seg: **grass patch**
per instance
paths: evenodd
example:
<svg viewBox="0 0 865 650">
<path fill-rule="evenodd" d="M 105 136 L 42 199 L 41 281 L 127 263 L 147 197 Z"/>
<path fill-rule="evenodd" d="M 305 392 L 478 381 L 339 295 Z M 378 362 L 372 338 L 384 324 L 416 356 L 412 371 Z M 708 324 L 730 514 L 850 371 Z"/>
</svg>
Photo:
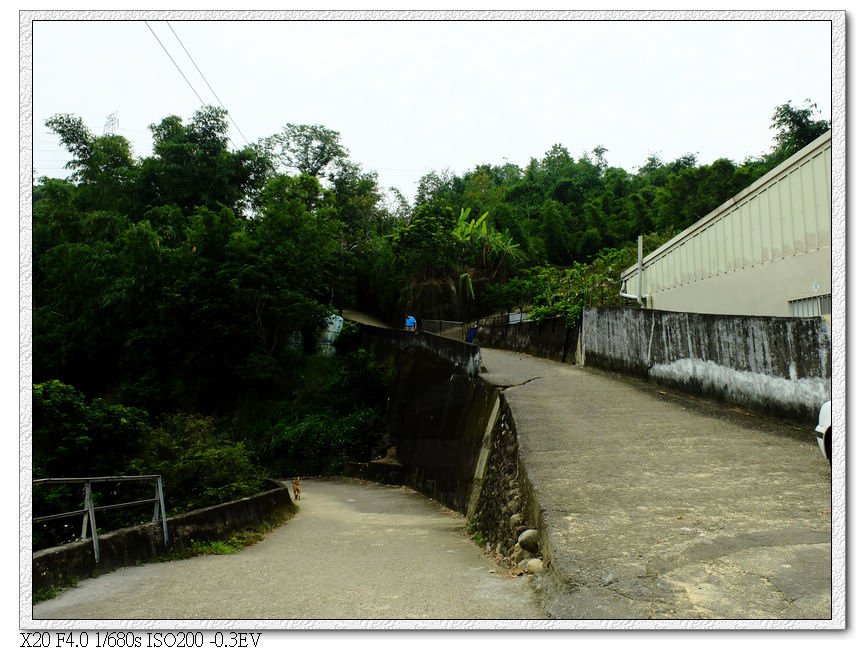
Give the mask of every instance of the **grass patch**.
<svg viewBox="0 0 865 650">
<path fill-rule="evenodd" d="M 205 555 L 222 555 L 236 553 L 244 548 L 262 541 L 268 534 L 288 521 L 297 512 L 298 507 L 292 503 L 292 507 L 286 510 L 256 527 L 237 532 L 227 539 L 208 541 L 194 541 L 189 546 L 169 552 L 153 558 L 150 562 L 163 562 L 179 560 Z M 32 605 L 54 598 L 64 590 L 78 586 L 79 578 L 66 578 L 60 585 L 54 585 L 48 588 L 36 591 L 32 595 Z M 135 566 L 141 566 L 147 562 L 138 561 Z M 91 577 L 98 577 L 96 573 Z"/>
<path fill-rule="evenodd" d="M 58 594 L 67 589 L 72 588 L 78 585 L 80 579 L 72 577 L 66 579 L 59 585 L 54 585 L 48 588 L 36 591 L 32 595 L 32 604 L 35 605 L 38 603 L 55 598 Z"/>
<path fill-rule="evenodd" d="M 206 555 L 224 555 L 236 553 L 245 548 L 261 541 L 272 531 L 285 523 L 292 515 L 286 514 L 279 518 L 265 522 L 256 527 L 238 532 L 226 539 L 207 541 L 194 541 L 188 546 L 159 556 L 153 561 L 162 562 L 179 560 Z"/>
<path fill-rule="evenodd" d="M 484 547 L 489 540 L 483 535 L 479 528 L 479 524 L 476 518 L 474 518 L 466 522 L 466 530 L 478 546 Z"/>
</svg>

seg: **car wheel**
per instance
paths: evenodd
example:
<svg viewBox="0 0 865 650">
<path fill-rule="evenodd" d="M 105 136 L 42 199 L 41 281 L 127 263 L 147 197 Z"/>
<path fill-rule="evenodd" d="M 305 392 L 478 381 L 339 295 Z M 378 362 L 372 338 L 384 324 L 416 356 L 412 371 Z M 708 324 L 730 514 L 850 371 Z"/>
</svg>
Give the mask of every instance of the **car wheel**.
<svg viewBox="0 0 865 650">
<path fill-rule="evenodd" d="M 824 445 L 827 459 L 831 467 L 832 462 L 831 451 L 831 429 L 826 432 L 824 439 Z"/>
</svg>

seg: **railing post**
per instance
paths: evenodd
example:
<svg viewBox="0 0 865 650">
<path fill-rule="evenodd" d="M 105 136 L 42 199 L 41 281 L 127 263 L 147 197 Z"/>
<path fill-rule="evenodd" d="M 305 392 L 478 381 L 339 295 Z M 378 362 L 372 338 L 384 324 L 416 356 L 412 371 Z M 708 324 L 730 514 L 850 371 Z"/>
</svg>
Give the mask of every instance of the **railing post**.
<svg viewBox="0 0 865 650">
<path fill-rule="evenodd" d="M 89 515 L 89 511 L 87 511 L 88 495 L 89 490 L 90 486 L 89 483 L 85 483 L 84 492 L 84 507 L 85 511 L 82 517 L 82 528 L 80 537 L 82 540 L 86 539 L 87 535 L 88 519 Z"/>
<path fill-rule="evenodd" d="M 95 562 L 100 562 L 100 553 L 98 535 L 95 517 L 96 510 L 110 510 L 118 508 L 136 506 L 154 502 L 153 523 L 162 518 L 162 534 L 164 544 L 168 544 L 168 530 L 162 479 L 161 475 L 140 476 L 62 478 L 53 478 L 35 479 L 32 485 L 45 484 L 79 484 L 84 486 L 83 495 L 83 508 L 75 511 L 31 518 L 34 525 L 39 522 L 60 519 L 82 515 L 81 541 L 87 538 L 89 524 L 92 533 Z M 95 506 L 92 488 L 92 483 L 146 480 L 157 480 L 155 498 L 125 503 Z"/>
<path fill-rule="evenodd" d="M 95 513 L 93 504 L 91 483 L 87 482 L 85 485 L 85 508 L 87 511 L 89 516 L 91 532 L 93 542 L 95 561 L 98 564 L 100 558 L 98 537 L 95 519 Z M 86 534 L 86 524 L 85 522 L 84 531 Z"/>
<path fill-rule="evenodd" d="M 163 542 L 166 547 L 168 544 L 168 536 L 166 516 L 164 502 L 163 488 L 161 474 L 157 478 L 156 494 L 157 502 L 155 505 L 155 509 L 158 507 L 160 511 L 162 523 L 163 535 Z"/>
</svg>

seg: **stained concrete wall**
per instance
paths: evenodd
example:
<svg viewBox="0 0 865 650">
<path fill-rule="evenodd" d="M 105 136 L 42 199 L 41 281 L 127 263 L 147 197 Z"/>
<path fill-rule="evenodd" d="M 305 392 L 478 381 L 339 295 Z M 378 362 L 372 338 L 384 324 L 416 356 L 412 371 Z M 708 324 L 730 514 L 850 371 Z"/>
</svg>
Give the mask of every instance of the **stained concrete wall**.
<svg viewBox="0 0 865 650">
<path fill-rule="evenodd" d="M 88 539 L 38 551 L 33 554 L 32 569 L 32 582 L 34 592 L 57 586 L 64 586 L 73 581 L 112 571 L 118 568 L 152 560 L 161 555 L 189 547 L 192 543 L 222 539 L 231 534 L 275 520 L 291 512 L 296 508 L 285 485 L 272 481 L 274 488 L 253 496 L 171 517 L 166 520 L 168 531 L 168 545 L 163 544 L 161 523 L 152 523 L 122 529 L 99 535 L 100 562 L 95 561 L 92 540 Z"/>
<path fill-rule="evenodd" d="M 388 432 L 396 447 L 396 463 L 350 463 L 343 468 L 346 475 L 389 484 L 406 485 L 465 515 L 488 541 L 491 549 L 506 555 L 524 530 L 541 526 L 540 510 L 519 464 L 517 432 L 506 399 L 500 390 L 465 368 L 475 369 L 475 346 L 433 336 L 421 344 L 407 346 L 405 338 L 414 339 L 414 334 L 366 328 L 364 340 L 377 358 L 393 367 L 395 379 L 389 401 Z"/>
<path fill-rule="evenodd" d="M 555 318 L 542 321 L 524 321 L 512 324 L 483 324 L 479 326 L 474 340 L 479 346 L 521 352 L 539 357 L 567 363 L 575 363 L 580 329 L 579 323 L 574 327 L 568 327 L 564 318 Z"/>
<path fill-rule="evenodd" d="M 371 349 L 382 348 L 386 357 L 409 351 L 423 351 L 431 358 L 449 364 L 451 368 L 469 376 L 477 376 L 481 366 L 480 348 L 475 344 L 471 344 L 425 332 L 409 332 L 397 329 L 386 329 L 363 324 L 357 324 L 360 330 L 362 345 Z"/>
<path fill-rule="evenodd" d="M 391 366 L 394 374 L 388 405 L 388 433 L 397 450 L 397 459 L 403 467 L 399 481 L 461 512 L 465 511 L 471 493 L 478 455 L 489 415 L 497 398 L 494 389 L 479 377 L 480 354 L 477 346 L 432 335 L 362 326 L 363 343 L 370 348 L 377 359 Z M 351 470 L 352 475 L 365 478 L 367 474 L 380 468 L 362 469 L 358 466 Z"/>
<path fill-rule="evenodd" d="M 587 309 L 583 312 L 582 335 L 582 352 L 584 364 L 655 380 L 660 383 L 695 394 L 704 394 L 761 412 L 811 424 L 815 422 L 820 405 L 830 398 L 831 361 L 831 342 L 829 325 L 821 318 L 796 318 L 716 315 L 612 307 Z"/>
</svg>

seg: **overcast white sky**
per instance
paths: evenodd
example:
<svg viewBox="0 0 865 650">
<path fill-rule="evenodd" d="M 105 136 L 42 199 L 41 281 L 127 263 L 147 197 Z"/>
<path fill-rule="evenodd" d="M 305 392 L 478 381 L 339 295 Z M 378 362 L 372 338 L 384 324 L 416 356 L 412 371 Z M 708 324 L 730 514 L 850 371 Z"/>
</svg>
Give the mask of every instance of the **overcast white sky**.
<svg viewBox="0 0 865 650">
<path fill-rule="evenodd" d="M 93 132 L 102 134 L 108 114 L 117 113 L 120 134 L 132 141 L 136 155 L 150 155 L 152 141 L 147 126 L 173 114 L 188 120 L 203 102 L 219 104 L 190 59 L 189 54 L 234 120 L 228 136 L 238 146 L 278 132 L 285 123 L 321 124 L 340 133 L 353 161 L 378 174 L 381 187 L 397 186 L 411 202 L 419 178 L 431 170 L 463 173 L 479 164 L 512 162 L 522 167 L 560 142 L 576 157 L 600 144 L 607 148 L 608 163 L 634 172 L 654 152 L 666 161 L 694 152 L 702 164 L 724 156 L 738 162 L 768 151 L 772 146 L 770 125 L 773 108 L 791 99 L 796 106 L 816 101 L 823 119 L 831 118 L 831 30 L 829 21 L 762 20 L 758 21 L 676 20 L 652 21 L 317 21 L 171 20 L 170 29 L 164 15 L 153 20 L 51 20 L 33 24 L 34 175 L 65 177 L 66 154 L 43 122 L 58 112 L 81 116 Z"/>
</svg>

